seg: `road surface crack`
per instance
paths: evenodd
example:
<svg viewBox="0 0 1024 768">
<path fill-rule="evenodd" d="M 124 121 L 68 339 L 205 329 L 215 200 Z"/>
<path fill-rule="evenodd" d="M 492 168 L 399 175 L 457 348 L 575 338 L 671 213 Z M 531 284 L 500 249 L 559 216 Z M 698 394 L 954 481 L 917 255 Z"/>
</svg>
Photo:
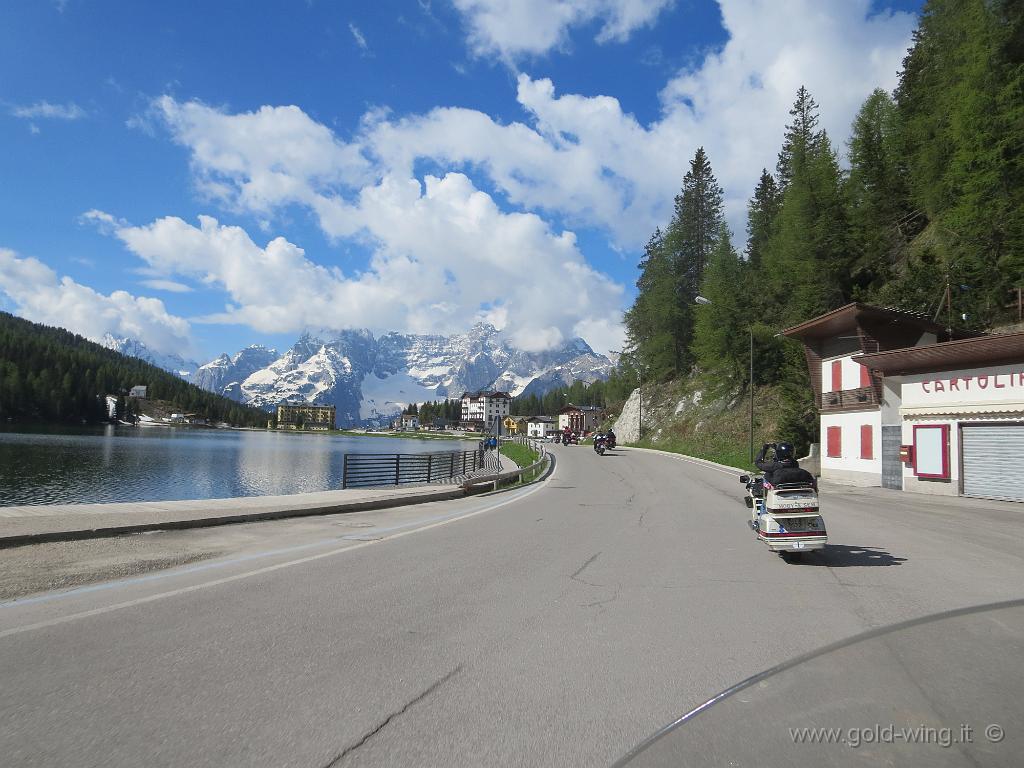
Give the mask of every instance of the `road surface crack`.
<svg viewBox="0 0 1024 768">
<path fill-rule="evenodd" d="M 586 581 L 578 578 L 580 574 L 598 558 L 603 553 L 599 552 L 593 555 L 580 566 L 569 578 L 593 586 L 602 586 L 600 585 L 593 585 Z"/>
<path fill-rule="evenodd" d="M 399 710 L 390 714 L 376 726 L 361 737 L 356 743 L 352 744 L 323 766 L 323 768 L 332 768 L 337 765 L 349 755 L 361 747 L 371 738 L 381 731 L 396 718 L 402 715 L 413 706 L 423 700 L 460 671 L 463 665 L 459 665 L 444 676 L 436 681 L 408 702 Z"/>
</svg>

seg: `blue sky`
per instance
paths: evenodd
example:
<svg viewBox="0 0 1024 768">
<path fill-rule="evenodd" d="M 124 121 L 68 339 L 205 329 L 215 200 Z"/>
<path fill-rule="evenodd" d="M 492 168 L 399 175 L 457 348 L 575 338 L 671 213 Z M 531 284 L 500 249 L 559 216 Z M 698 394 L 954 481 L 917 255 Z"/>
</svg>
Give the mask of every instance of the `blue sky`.
<svg viewBox="0 0 1024 768">
<path fill-rule="evenodd" d="M 409 0 L 405 2 L 127 2 L 9 0 L 0 9 L 0 309 L 99 338 L 105 333 L 138 338 L 155 349 L 205 360 L 255 342 L 287 346 L 303 328 L 368 327 L 375 331 L 459 333 L 481 318 L 493 322 L 524 348 L 541 350 L 580 334 L 603 352 L 621 345 L 621 313 L 632 302 L 638 257 L 651 230 L 667 221 L 689 159 L 704 144 L 725 191 L 730 223 L 742 243 L 743 209 L 763 165 L 772 168 L 794 92 L 806 83 L 821 105 L 823 123 L 841 148 L 856 109 L 873 87 L 892 88 L 921 3 L 902 0 L 553 0 Z"/>
</svg>

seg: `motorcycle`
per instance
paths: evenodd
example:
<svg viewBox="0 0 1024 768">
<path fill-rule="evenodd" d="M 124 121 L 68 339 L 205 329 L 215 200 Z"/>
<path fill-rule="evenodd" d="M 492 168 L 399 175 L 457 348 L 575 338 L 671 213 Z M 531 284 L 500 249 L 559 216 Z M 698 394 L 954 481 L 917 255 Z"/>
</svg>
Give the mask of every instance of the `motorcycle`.
<svg viewBox="0 0 1024 768">
<path fill-rule="evenodd" d="M 744 475 L 739 476 L 746 489 L 745 503 L 751 511 L 750 527 L 770 551 L 779 553 L 783 556 L 807 552 L 824 550 L 827 544 L 827 533 L 824 521 L 819 512 L 818 492 L 812 483 L 785 483 L 775 486 L 765 483 L 762 475 Z"/>
<path fill-rule="evenodd" d="M 609 447 L 608 436 L 598 433 L 594 438 L 594 451 L 603 456 Z"/>
<path fill-rule="evenodd" d="M 611 432 L 606 435 L 607 441 L 607 446 L 610 450 L 616 448 L 617 442 L 615 434 Z"/>
</svg>

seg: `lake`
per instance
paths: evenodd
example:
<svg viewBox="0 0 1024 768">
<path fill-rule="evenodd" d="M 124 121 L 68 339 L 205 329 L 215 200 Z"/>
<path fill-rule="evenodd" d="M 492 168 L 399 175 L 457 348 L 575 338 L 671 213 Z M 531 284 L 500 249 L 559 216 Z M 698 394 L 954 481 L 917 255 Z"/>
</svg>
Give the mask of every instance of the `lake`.
<svg viewBox="0 0 1024 768">
<path fill-rule="evenodd" d="M 22 505 L 176 500 L 288 494 L 341 489 L 344 453 L 418 453 L 474 449 L 478 441 L 426 440 L 259 431 L 156 427 L 146 428 L 117 427 L 110 425 L 104 427 L 26 432 L 0 431 L 0 506 Z"/>
</svg>

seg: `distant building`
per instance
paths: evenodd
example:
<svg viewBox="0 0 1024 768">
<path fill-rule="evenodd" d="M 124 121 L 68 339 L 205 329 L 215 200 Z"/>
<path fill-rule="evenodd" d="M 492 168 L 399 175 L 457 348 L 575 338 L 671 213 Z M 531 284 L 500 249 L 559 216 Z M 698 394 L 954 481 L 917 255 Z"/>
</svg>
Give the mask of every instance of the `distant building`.
<svg viewBox="0 0 1024 768">
<path fill-rule="evenodd" d="M 147 385 L 137 385 L 132 387 L 129 393 L 130 397 L 134 398 L 147 399 Z"/>
<path fill-rule="evenodd" d="M 578 406 L 570 404 L 558 413 L 558 428 L 563 431 L 567 425 L 572 431 L 582 434 L 587 434 L 595 430 L 605 416 L 605 410 L 597 406 Z"/>
<path fill-rule="evenodd" d="M 107 395 L 105 399 L 107 408 L 108 418 L 113 419 L 117 417 L 117 407 L 118 397 L 115 395 Z"/>
<path fill-rule="evenodd" d="M 335 405 L 317 405 L 305 403 L 281 403 L 277 409 L 277 424 L 279 429 L 325 431 L 335 429 L 336 409 Z"/>
<path fill-rule="evenodd" d="M 526 420 L 526 433 L 530 438 L 544 439 L 556 429 L 556 423 L 554 419 L 546 416 L 534 416 Z"/>
<path fill-rule="evenodd" d="M 414 431 L 419 429 L 419 420 L 417 415 L 402 414 L 392 422 L 392 428 L 397 431 Z"/>
<path fill-rule="evenodd" d="M 503 419 L 508 416 L 510 412 L 511 396 L 505 392 L 491 391 L 480 391 L 478 392 L 465 392 L 462 396 L 462 414 L 461 423 L 464 429 L 476 431 L 492 431 L 495 427 L 495 420 L 500 426 Z"/>
<path fill-rule="evenodd" d="M 526 421 L 525 417 L 507 416 L 503 421 L 503 426 L 506 434 L 514 436 L 526 433 Z"/>
</svg>

